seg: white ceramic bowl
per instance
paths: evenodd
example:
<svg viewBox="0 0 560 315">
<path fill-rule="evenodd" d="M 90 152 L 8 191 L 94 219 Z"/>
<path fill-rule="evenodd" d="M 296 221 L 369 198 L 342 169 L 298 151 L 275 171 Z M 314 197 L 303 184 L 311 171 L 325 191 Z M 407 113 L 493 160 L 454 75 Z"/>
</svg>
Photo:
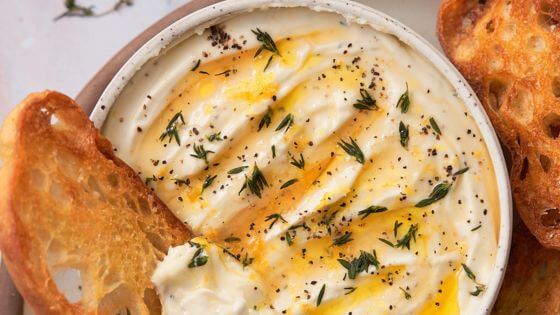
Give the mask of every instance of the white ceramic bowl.
<svg viewBox="0 0 560 315">
<path fill-rule="evenodd" d="M 98 128 L 102 126 L 111 107 L 123 89 L 136 72 L 148 61 L 159 54 L 167 47 L 190 36 L 203 27 L 212 25 L 229 16 L 254 9 L 266 7 L 309 7 L 315 10 L 336 12 L 342 15 L 351 17 L 361 23 L 368 24 L 381 31 L 392 34 L 411 47 L 430 61 L 448 80 L 456 90 L 479 127 L 490 154 L 496 174 L 500 206 L 500 226 L 496 262 L 491 280 L 487 286 L 487 293 L 482 297 L 478 314 L 485 314 L 489 313 L 498 295 L 507 264 L 511 239 L 512 217 L 512 206 L 510 186 L 505 162 L 498 139 L 488 118 L 475 94 L 462 76 L 442 54 L 416 33 L 398 21 L 372 8 L 352 1 L 331 0 L 229 0 L 202 9 L 184 17 L 168 27 L 150 40 L 129 59 L 112 80 L 103 93 L 96 105 L 91 115 L 91 119 Z"/>
</svg>

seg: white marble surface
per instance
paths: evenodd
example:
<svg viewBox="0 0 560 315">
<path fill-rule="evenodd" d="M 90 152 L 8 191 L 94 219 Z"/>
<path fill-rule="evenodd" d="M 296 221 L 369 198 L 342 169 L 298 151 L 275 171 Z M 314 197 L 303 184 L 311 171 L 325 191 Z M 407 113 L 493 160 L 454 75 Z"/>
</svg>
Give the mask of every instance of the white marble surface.
<svg viewBox="0 0 560 315">
<path fill-rule="evenodd" d="M 133 6 L 123 8 L 119 11 L 99 18 L 64 18 L 55 22 L 54 17 L 65 11 L 62 0 L 1 0 L 0 19 L 0 121 L 2 121 L 12 107 L 30 92 L 48 89 L 55 89 L 74 97 L 103 64 L 130 40 L 144 29 L 171 11 L 190 0 L 135 0 Z M 439 0 L 360 0 L 401 20 L 436 45 L 435 32 L 435 17 Z M 77 0 L 79 4 L 94 5 L 99 12 L 111 6 L 117 0 Z"/>
</svg>

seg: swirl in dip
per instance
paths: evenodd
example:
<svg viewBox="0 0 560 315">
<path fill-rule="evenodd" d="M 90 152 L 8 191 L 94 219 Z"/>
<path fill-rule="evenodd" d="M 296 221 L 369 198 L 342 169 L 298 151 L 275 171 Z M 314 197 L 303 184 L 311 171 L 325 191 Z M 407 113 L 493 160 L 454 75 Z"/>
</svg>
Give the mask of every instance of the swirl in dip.
<svg viewBox="0 0 560 315">
<path fill-rule="evenodd" d="M 446 78 L 427 60 L 393 36 L 337 14 L 301 8 L 273 8 L 235 15 L 180 42 L 140 69 L 112 107 L 102 131 L 114 143 L 118 155 L 135 168 L 175 214 L 201 236 L 170 251 L 153 276 L 166 314 L 435 314 L 475 313 L 494 266 L 500 217 L 496 179 L 487 148 L 474 121 Z"/>
</svg>

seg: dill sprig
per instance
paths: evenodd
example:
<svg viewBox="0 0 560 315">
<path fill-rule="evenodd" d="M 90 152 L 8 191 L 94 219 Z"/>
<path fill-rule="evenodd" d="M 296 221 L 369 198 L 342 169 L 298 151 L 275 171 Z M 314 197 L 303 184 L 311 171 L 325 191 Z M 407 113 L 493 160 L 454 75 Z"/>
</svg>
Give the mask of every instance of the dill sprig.
<svg viewBox="0 0 560 315">
<path fill-rule="evenodd" d="M 396 238 L 398 234 L 398 230 L 403 224 L 403 223 L 398 221 L 397 219 L 394 223 L 393 229 L 394 237 Z"/>
<path fill-rule="evenodd" d="M 272 221 L 269 226 L 268 229 L 270 230 L 274 225 L 276 223 L 280 220 L 282 222 L 287 223 L 287 222 L 280 214 L 276 213 L 270 215 L 265 218 L 265 222 L 270 221 Z"/>
<path fill-rule="evenodd" d="M 350 142 L 345 142 L 347 141 L 342 140 L 337 143 L 348 155 L 355 157 L 356 161 L 360 163 L 360 164 L 364 164 L 365 163 L 365 159 L 364 155 L 362 151 L 358 145 L 355 140 L 350 137 Z"/>
<path fill-rule="evenodd" d="M 406 300 L 408 300 L 412 298 L 412 297 L 404 288 L 400 287 L 399 288 L 403 293 Z"/>
<path fill-rule="evenodd" d="M 399 108 L 400 106 L 401 110 L 401 113 L 406 113 L 409 109 L 410 105 L 410 101 L 409 92 L 408 83 L 406 83 L 406 90 L 400 97 L 397 103 L 396 107 Z"/>
<path fill-rule="evenodd" d="M 237 174 L 242 172 L 247 168 L 250 166 L 239 166 L 241 167 L 237 167 L 232 169 L 227 172 L 227 174 L 232 175 Z"/>
<path fill-rule="evenodd" d="M 264 127 L 268 128 L 270 126 L 271 120 L 272 110 L 271 112 L 270 107 L 265 114 L 263 116 L 259 122 L 258 131 L 259 131 Z"/>
<path fill-rule="evenodd" d="M 211 186 L 214 181 L 217 177 L 217 175 L 212 175 L 214 176 L 208 175 L 204 181 L 202 187 L 202 191 L 203 191 L 210 186 Z"/>
<path fill-rule="evenodd" d="M 243 185 L 238 194 L 241 194 L 246 188 L 251 193 L 255 195 L 260 198 L 262 197 L 262 191 L 265 187 L 269 187 L 266 179 L 258 167 L 256 163 L 254 165 L 253 171 L 250 177 L 245 174 L 245 181 Z"/>
<path fill-rule="evenodd" d="M 292 156 L 291 155 L 291 160 L 290 164 L 298 168 L 299 169 L 304 169 L 305 165 L 304 157 L 303 156 L 301 152 L 300 154 L 300 158 L 301 159 L 297 160 Z"/>
<path fill-rule="evenodd" d="M 478 283 L 476 279 L 476 275 L 474 273 L 466 264 L 462 263 L 463 270 L 464 270 L 468 278 L 474 282 L 476 284 L 475 291 L 469 293 L 473 296 L 477 296 L 481 293 L 486 289 L 486 285 Z"/>
<path fill-rule="evenodd" d="M 256 39 L 262 44 L 257 50 L 254 56 L 255 59 L 265 49 L 273 54 L 268 58 L 267 62 L 263 71 L 266 71 L 270 65 L 274 55 L 280 56 L 280 53 L 274 41 L 270 35 L 266 32 L 262 32 L 258 27 L 256 30 L 252 30 L 252 33 L 256 35 Z"/>
<path fill-rule="evenodd" d="M 408 149 L 409 137 L 409 126 L 405 125 L 402 121 L 399 124 L 399 129 L 400 143 L 403 148 Z"/>
<path fill-rule="evenodd" d="M 285 236 L 286 241 L 289 247 L 290 246 L 293 244 L 293 239 L 290 233 L 290 231 L 286 231 Z"/>
<path fill-rule="evenodd" d="M 221 134 L 221 132 L 216 132 L 218 133 L 211 134 L 206 137 L 209 142 L 219 141 L 223 141 L 224 139 Z"/>
<path fill-rule="evenodd" d="M 325 291 L 326 288 L 326 284 L 323 284 L 323 286 L 321 288 L 317 298 L 316 306 L 319 306 L 321 304 Z"/>
<path fill-rule="evenodd" d="M 348 295 L 354 292 L 357 288 L 355 287 L 346 287 L 343 289 L 348 291 L 344 294 L 347 295 Z"/>
<path fill-rule="evenodd" d="M 426 198 L 418 202 L 415 206 L 420 208 L 421 207 L 425 207 L 445 197 L 448 193 L 452 185 L 452 183 L 443 182 L 436 185 L 430 194 L 428 198 Z"/>
<path fill-rule="evenodd" d="M 194 66 L 190 69 L 190 71 L 194 71 L 198 69 L 201 63 L 201 59 L 198 59 Z"/>
<path fill-rule="evenodd" d="M 293 124 L 294 122 L 294 118 L 293 114 L 290 113 L 285 116 L 275 130 L 275 131 L 279 131 L 285 128 L 285 131 L 283 132 L 287 132 Z"/>
<path fill-rule="evenodd" d="M 463 174 L 469 170 L 471 168 L 467 167 L 465 167 L 459 170 L 454 173 L 453 172 L 453 176 L 457 176 Z"/>
<path fill-rule="evenodd" d="M 113 7 L 97 14 L 94 10 L 94 6 L 87 6 L 79 5 L 76 0 L 65 0 L 64 4 L 66 11 L 59 15 L 54 18 L 54 22 L 58 20 L 65 17 L 98 17 L 106 15 L 119 10 L 124 6 L 131 6 L 134 4 L 133 0 L 117 0 Z"/>
<path fill-rule="evenodd" d="M 291 179 L 285 182 L 285 183 L 281 185 L 280 189 L 284 189 L 292 185 L 298 181 L 298 179 L 294 178 L 292 179 Z"/>
<path fill-rule="evenodd" d="M 368 272 L 370 265 L 378 269 L 380 265 L 380 263 L 377 257 L 375 250 L 371 253 L 361 250 L 359 257 L 352 260 L 339 259 L 337 260 L 347 271 L 349 279 L 355 279 L 358 274 L 362 272 Z"/>
<path fill-rule="evenodd" d="M 360 90 L 361 99 L 358 99 L 353 105 L 354 108 L 362 110 L 371 110 L 378 109 L 378 107 L 376 104 L 376 100 L 374 100 L 368 92 L 367 90 L 363 89 Z"/>
<path fill-rule="evenodd" d="M 239 237 L 231 236 L 224 239 L 224 241 L 228 243 L 239 242 L 240 240 L 240 238 Z"/>
<path fill-rule="evenodd" d="M 208 255 L 207 257 L 204 253 L 203 247 L 199 244 L 195 243 L 192 243 L 197 245 L 198 248 L 191 259 L 190 263 L 188 264 L 188 268 L 193 268 L 202 266 L 206 264 L 208 260 Z"/>
<path fill-rule="evenodd" d="M 246 267 L 253 263 L 254 259 L 254 258 L 248 256 L 248 253 L 246 253 L 244 258 L 242 262 L 243 267 Z"/>
<path fill-rule="evenodd" d="M 190 154 L 192 157 L 203 160 L 207 166 L 209 165 L 208 158 L 208 154 L 210 153 L 214 153 L 214 152 L 209 150 L 205 150 L 204 146 L 201 144 L 202 145 L 198 145 L 195 143 L 194 145 L 193 143 L 193 148 L 194 154 Z"/>
<path fill-rule="evenodd" d="M 346 232 L 346 233 L 339 237 L 333 240 L 333 242 L 331 246 L 341 246 L 353 240 L 351 237 L 352 236 L 352 232 Z"/>
<path fill-rule="evenodd" d="M 327 232 L 330 236 L 332 232 L 331 223 L 337 215 L 338 211 L 334 211 L 333 213 L 329 214 L 325 214 L 320 223 L 326 226 Z"/>
<path fill-rule="evenodd" d="M 395 243 L 393 243 L 385 239 L 381 238 L 379 238 L 379 240 L 388 245 L 395 248 L 407 249 L 410 250 L 411 242 L 412 241 L 416 242 L 416 240 L 418 229 L 418 224 L 414 224 L 410 225 L 409 229 L 405 235 Z"/>
<path fill-rule="evenodd" d="M 190 184 L 190 179 L 188 178 L 184 179 L 174 178 L 173 180 L 175 185 L 180 186 L 178 187 L 185 185 L 185 186 L 189 186 Z"/>
<path fill-rule="evenodd" d="M 439 126 L 433 117 L 430 117 L 429 120 L 430 125 L 435 132 L 439 135 L 443 134 L 442 133 Z"/>
<path fill-rule="evenodd" d="M 366 218 L 371 214 L 383 212 L 388 210 L 386 207 L 382 206 L 372 205 L 367 208 L 362 210 L 358 212 L 358 215 L 362 216 L 362 220 Z"/>
<path fill-rule="evenodd" d="M 163 141 L 167 138 L 169 138 L 168 143 L 170 143 L 174 139 L 179 146 L 181 144 L 180 139 L 178 132 L 177 125 L 179 124 L 179 120 L 182 125 L 186 124 L 185 123 L 184 118 L 181 111 L 180 111 L 174 115 L 169 122 L 163 133 L 160 136 L 158 140 Z"/>
</svg>

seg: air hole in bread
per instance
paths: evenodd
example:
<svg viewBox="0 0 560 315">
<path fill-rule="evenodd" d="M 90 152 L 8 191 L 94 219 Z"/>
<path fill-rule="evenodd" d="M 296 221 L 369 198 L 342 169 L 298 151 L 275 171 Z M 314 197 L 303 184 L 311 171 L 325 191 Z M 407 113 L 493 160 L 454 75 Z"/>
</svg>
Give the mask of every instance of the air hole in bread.
<svg viewBox="0 0 560 315">
<path fill-rule="evenodd" d="M 529 168 L 529 164 L 528 159 L 529 158 L 525 157 L 522 163 L 522 165 L 519 176 L 519 179 L 523 181 L 524 179 L 525 181 Z"/>
<path fill-rule="evenodd" d="M 67 251 L 63 244 L 59 240 L 55 239 L 53 239 L 48 243 L 47 254 L 47 264 L 49 268 L 54 269 L 57 267 L 57 263 L 67 258 Z"/>
<path fill-rule="evenodd" d="M 491 106 L 495 111 L 499 110 L 503 103 L 508 87 L 507 83 L 499 79 L 495 78 L 491 79 L 488 85 L 488 92 L 489 102 Z"/>
<path fill-rule="evenodd" d="M 542 1 L 538 17 L 538 24 L 542 27 L 548 30 L 554 30 L 557 26 L 559 24 L 559 20 L 555 17 L 555 13 L 557 10 L 549 3 L 545 1 Z"/>
<path fill-rule="evenodd" d="M 515 23 L 513 22 L 509 22 L 511 23 L 506 24 L 501 31 L 501 36 L 502 40 L 506 41 L 510 41 L 511 39 L 515 38 L 516 34 L 517 27 Z"/>
<path fill-rule="evenodd" d="M 57 150 L 55 158 L 56 162 L 57 165 L 64 166 L 62 167 L 64 168 L 59 171 L 63 174 L 67 174 L 71 175 L 76 174 L 80 171 L 77 167 L 79 163 L 77 158 L 73 154 L 66 151 L 61 150 Z"/>
<path fill-rule="evenodd" d="M 520 122 L 526 123 L 532 120 L 533 114 L 532 98 L 531 94 L 525 90 L 521 89 L 517 89 L 514 95 L 511 99 L 508 105 L 508 109 L 510 110 L 510 113 L 514 115 Z"/>
<path fill-rule="evenodd" d="M 556 76 L 552 81 L 551 85 L 552 91 L 555 97 L 560 98 L 560 77 Z"/>
<path fill-rule="evenodd" d="M 31 183 L 33 187 L 39 190 L 43 189 L 45 185 L 45 175 L 42 171 L 37 169 L 33 169 L 30 173 L 30 177 Z"/>
<path fill-rule="evenodd" d="M 123 196 L 125 199 L 128 207 L 134 211 L 134 212 L 138 212 L 138 209 L 136 203 L 128 194 L 124 194 Z"/>
<path fill-rule="evenodd" d="M 162 306 L 158 296 L 155 290 L 150 288 L 146 288 L 144 292 L 144 296 L 143 299 L 145 304 L 148 309 L 150 315 L 158 315 L 162 314 Z"/>
<path fill-rule="evenodd" d="M 98 307 L 98 312 L 101 314 L 110 314 L 123 315 L 140 314 L 139 310 L 137 309 L 139 301 L 135 298 L 133 294 L 126 286 L 121 284 L 115 289 L 105 295 L 101 300 Z"/>
<path fill-rule="evenodd" d="M 50 125 L 52 125 L 53 126 L 58 124 L 60 120 L 59 119 L 55 114 L 52 114 L 50 117 L 50 122 L 49 120 Z"/>
<path fill-rule="evenodd" d="M 167 253 L 167 249 L 168 249 L 164 241 L 158 234 L 147 231 L 146 234 L 147 239 L 148 239 L 153 246 L 159 251 L 163 253 Z"/>
<path fill-rule="evenodd" d="M 95 194 L 100 200 L 105 201 L 106 199 L 106 197 L 104 192 L 97 179 L 93 176 L 89 176 L 88 179 L 88 186 Z"/>
<path fill-rule="evenodd" d="M 488 34 L 490 34 L 494 32 L 495 30 L 495 22 L 494 20 L 490 20 L 486 25 L 486 30 Z"/>
<path fill-rule="evenodd" d="M 527 42 L 527 48 L 534 51 L 538 52 L 544 50 L 546 46 L 545 40 L 542 37 L 538 36 L 530 36 Z"/>
<path fill-rule="evenodd" d="M 116 188 L 118 188 L 119 184 L 119 178 L 117 174 L 113 173 L 112 173 L 108 175 L 107 180 L 110 186 Z"/>
<path fill-rule="evenodd" d="M 546 214 L 541 215 L 541 223 L 545 226 L 549 227 L 556 226 L 560 224 L 560 213 L 558 209 L 556 208 L 551 208 L 553 209 L 548 209 L 543 212 Z"/>
<path fill-rule="evenodd" d="M 54 181 L 50 183 L 49 192 L 49 193 L 51 197 L 52 197 L 62 206 L 66 206 L 70 200 L 69 201 L 69 196 L 64 189 L 64 187 L 60 184 Z"/>
<path fill-rule="evenodd" d="M 54 275 L 53 279 L 58 289 L 70 303 L 76 303 L 82 300 L 83 294 L 83 285 L 80 270 L 72 268 L 68 268 L 57 271 Z"/>
<path fill-rule="evenodd" d="M 539 156 L 539 160 L 542 168 L 544 172 L 549 172 L 551 165 L 551 160 L 547 155 L 541 154 Z"/>
<path fill-rule="evenodd" d="M 143 213 L 146 215 L 150 215 L 151 214 L 151 210 L 150 206 L 148 202 L 145 198 L 140 197 L 139 199 L 138 197 L 138 204 L 141 211 Z"/>
<path fill-rule="evenodd" d="M 560 134 L 560 115 L 559 115 L 555 113 L 549 113 L 544 117 L 543 121 L 543 125 L 544 131 L 546 135 L 553 139 L 557 139 Z"/>
</svg>

